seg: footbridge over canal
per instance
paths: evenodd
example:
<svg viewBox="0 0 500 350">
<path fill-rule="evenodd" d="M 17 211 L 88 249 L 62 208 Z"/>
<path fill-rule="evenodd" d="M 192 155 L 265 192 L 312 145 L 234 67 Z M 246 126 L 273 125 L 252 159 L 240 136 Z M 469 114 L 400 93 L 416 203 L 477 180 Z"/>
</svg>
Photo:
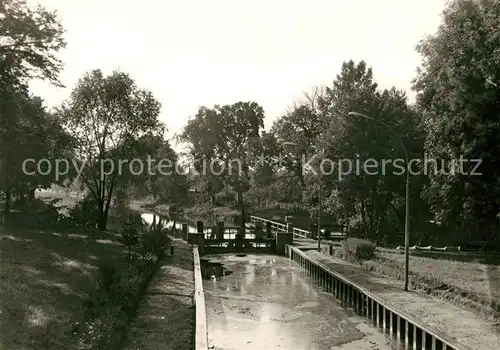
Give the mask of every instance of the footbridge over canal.
<svg viewBox="0 0 500 350">
<path fill-rule="evenodd" d="M 305 240 L 315 236 L 314 232 L 309 231 L 294 227 L 293 217 L 287 215 L 285 223 L 275 221 L 255 216 L 250 216 L 250 223 L 246 224 L 245 232 L 241 232 L 242 230 L 240 226 L 228 226 L 221 222 L 217 223 L 217 227 L 204 227 L 204 223 L 198 220 L 196 228 L 191 228 L 186 224 L 182 224 L 183 233 L 189 243 L 196 244 L 199 248 L 201 254 L 214 253 L 241 252 L 253 253 L 258 252 L 284 254 L 286 244 L 292 244 L 296 239 Z M 342 231 L 330 236 L 330 240 L 342 240 L 347 236 Z"/>
<path fill-rule="evenodd" d="M 294 237 L 293 226 L 290 222 L 286 231 L 276 231 L 274 239 L 274 247 L 261 248 L 240 246 L 240 252 L 235 254 L 231 246 L 219 246 L 215 249 L 208 250 L 204 232 L 190 234 L 189 239 L 194 246 L 196 286 L 195 300 L 196 306 L 196 350 L 219 349 L 304 349 L 444 349 L 470 350 L 455 344 L 444 335 L 432 330 L 380 300 L 362 287 L 355 284 L 308 256 L 294 245 Z"/>
</svg>

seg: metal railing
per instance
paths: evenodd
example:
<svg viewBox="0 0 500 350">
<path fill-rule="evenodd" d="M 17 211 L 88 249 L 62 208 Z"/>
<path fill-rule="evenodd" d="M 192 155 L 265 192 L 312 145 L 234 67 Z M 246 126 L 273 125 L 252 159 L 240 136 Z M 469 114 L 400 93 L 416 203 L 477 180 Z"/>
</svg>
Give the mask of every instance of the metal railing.
<svg viewBox="0 0 500 350">
<path fill-rule="evenodd" d="M 250 216 L 251 223 L 255 223 L 260 222 L 264 224 L 270 223 L 270 227 L 278 231 L 287 232 L 287 228 L 286 224 L 281 223 L 263 218 L 255 216 Z M 298 237 L 305 238 L 310 237 L 311 235 L 310 231 L 305 230 L 297 228 L 293 228 L 293 234 Z"/>
<path fill-rule="evenodd" d="M 256 216 L 250 216 L 250 219 L 252 223 L 260 222 L 264 224 L 270 223 L 271 228 L 277 230 L 284 232 L 288 231 L 285 224 L 271 220 Z M 294 236 L 302 238 L 311 238 L 317 234 L 315 232 L 314 235 L 311 231 L 305 230 L 298 228 L 293 227 L 293 230 Z M 329 238 L 337 237 L 337 239 L 339 238 L 346 237 L 345 233 L 341 234 L 343 235 L 335 235 Z"/>
<path fill-rule="evenodd" d="M 472 350 L 466 346 L 455 344 L 444 335 L 421 324 L 408 315 L 396 310 L 361 286 L 336 273 L 323 264 L 311 258 L 295 247 L 287 245 L 285 250 L 288 257 L 312 276 L 315 282 L 327 292 L 332 294 L 348 306 L 353 308 L 358 315 L 365 317 L 372 321 L 373 325 L 385 334 L 405 344 L 406 348 L 426 350 Z"/>
</svg>

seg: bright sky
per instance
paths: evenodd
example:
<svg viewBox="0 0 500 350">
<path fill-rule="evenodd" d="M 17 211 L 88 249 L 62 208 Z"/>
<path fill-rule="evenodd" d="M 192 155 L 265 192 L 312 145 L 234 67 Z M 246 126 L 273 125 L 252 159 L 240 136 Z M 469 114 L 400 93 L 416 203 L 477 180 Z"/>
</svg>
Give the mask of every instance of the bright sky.
<svg viewBox="0 0 500 350">
<path fill-rule="evenodd" d="M 411 99 L 410 83 L 420 62 L 420 58 L 413 49 L 424 35 L 436 32 L 445 0 L 226 0 L 197 1 L 181 0 L 28 0 L 58 11 L 66 31 L 68 46 L 60 55 L 66 65 L 61 78 L 67 89 L 58 89 L 39 82 L 32 83 L 32 91 L 44 98 L 50 107 L 68 97 L 71 89 L 84 72 L 100 67 L 106 74 L 117 68 L 130 73 L 140 86 L 151 90 L 163 105 L 161 119 L 166 123 L 171 135 L 181 130 L 190 116 L 195 114 L 200 105 L 222 104 L 252 100 L 262 105 L 266 113 L 266 128 L 296 99 L 316 85 L 330 85 L 345 59 L 364 60 L 373 68 L 376 81 L 384 88 L 396 87 L 407 91 Z"/>
</svg>

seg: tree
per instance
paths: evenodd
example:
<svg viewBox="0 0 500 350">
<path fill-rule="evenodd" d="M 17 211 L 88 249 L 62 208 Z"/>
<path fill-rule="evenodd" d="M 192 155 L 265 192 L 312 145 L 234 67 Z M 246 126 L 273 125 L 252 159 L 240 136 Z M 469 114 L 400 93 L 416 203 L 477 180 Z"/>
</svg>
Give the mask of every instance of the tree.
<svg viewBox="0 0 500 350">
<path fill-rule="evenodd" d="M 417 104 L 423 115 L 425 128 L 428 135 L 425 142 L 425 150 L 428 158 L 433 160 L 429 170 L 430 184 L 424 193 L 430 204 L 437 220 L 450 227 L 455 227 L 478 234 L 485 232 L 484 238 L 494 238 L 498 228 L 497 216 L 500 205 L 500 170 L 498 166 L 500 159 L 500 126 L 497 121 L 500 110 L 500 53 L 498 49 L 500 42 L 500 32 L 496 29 L 500 16 L 499 2 L 486 0 L 450 1 L 443 13 L 443 20 L 436 34 L 423 39 L 416 50 L 422 55 L 422 63 L 413 87 L 417 92 Z M 470 174 L 475 166 L 473 161 L 467 162 L 461 171 L 456 167 L 460 156 L 467 160 L 479 159 L 483 161 L 476 171 L 483 176 L 475 176 Z"/>
<path fill-rule="evenodd" d="M 130 220 L 125 223 L 125 224 L 122 230 L 121 235 L 121 240 L 122 244 L 128 248 L 128 259 L 131 259 L 131 248 L 139 243 L 139 233 L 135 223 Z"/>
<path fill-rule="evenodd" d="M 114 190 L 124 181 L 130 181 L 128 168 L 141 174 L 148 170 L 138 171 L 141 162 L 131 162 L 136 158 L 148 151 L 148 142 L 139 142 L 143 139 L 152 139 L 163 136 L 164 126 L 159 120 L 160 104 L 149 91 L 138 88 L 130 76 L 125 73 L 116 71 L 105 77 L 100 70 L 95 70 L 88 73 L 78 82 L 69 99 L 58 108 L 58 118 L 67 131 L 75 140 L 75 152 L 79 166 L 84 166 L 80 177 L 94 199 L 99 211 L 98 228 L 102 230 L 106 229 L 109 210 Z M 153 142 L 153 149 L 158 144 Z"/>
<path fill-rule="evenodd" d="M 0 130 L 0 158 L 2 162 L 0 174 L 1 189 L 8 198 L 5 215 L 8 215 L 10 198 L 14 195 L 25 199 L 29 204 L 34 197 L 35 190 L 50 187 L 52 183 L 60 184 L 74 173 L 69 172 L 56 177 L 54 171 L 56 164 L 56 159 L 62 158 L 67 159 L 71 158 L 69 150 L 72 141 L 69 135 L 65 133 L 52 115 L 46 111 L 40 98 L 29 96 L 21 91 L 2 102 L 3 106 L 9 109 L 9 117 L 2 123 L 3 127 Z M 37 167 L 35 163 L 43 159 L 45 162 L 42 167 Z M 69 169 L 60 169 L 65 171 Z"/>
<path fill-rule="evenodd" d="M 148 147 L 148 149 L 155 149 L 152 153 L 152 157 L 155 162 L 152 165 L 152 170 L 151 174 L 147 174 L 147 178 L 144 184 L 146 188 L 147 192 L 153 196 L 155 200 L 161 200 L 165 202 L 172 203 L 182 202 L 186 197 L 188 189 L 188 183 L 184 171 L 179 162 L 179 158 L 177 154 L 172 148 L 168 140 L 158 139 L 158 147 Z M 136 182 L 135 186 L 142 185 Z M 140 179 L 138 176 L 134 179 Z"/>
<path fill-rule="evenodd" d="M 296 145 L 291 147 L 281 147 L 279 150 L 284 160 L 283 166 L 288 170 L 287 174 L 296 176 L 299 181 L 300 188 L 296 189 L 300 192 L 305 189 L 305 181 L 301 158 L 304 155 L 310 155 L 316 153 L 316 149 L 318 138 L 324 129 L 325 118 L 322 118 L 321 104 L 325 98 L 325 89 L 316 86 L 311 94 L 305 94 L 302 100 L 295 101 L 285 114 L 273 123 L 271 131 L 280 142 L 281 146 L 286 142 Z"/>
<path fill-rule="evenodd" d="M 404 211 L 405 179 L 395 166 L 397 159 L 404 159 L 404 152 L 395 134 L 381 123 L 391 126 L 401 137 L 411 158 L 421 157 L 423 140 L 417 128 L 419 121 L 418 115 L 408 104 L 404 93 L 395 89 L 380 91 L 373 79 L 373 72 L 364 61 L 357 63 L 351 61 L 343 63 L 340 73 L 334 81 L 332 87 L 328 87 L 321 103 L 324 131 L 319 139 L 317 149 L 324 151 L 316 160 L 315 165 L 317 170 L 321 159 L 328 159 L 332 162 L 323 163 L 323 171 L 331 175 L 320 174 L 322 186 L 322 193 L 325 199 L 325 209 L 336 216 L 338 220 L 357 222 L 366 234 L 373 234 L 380 240 L 384 234 L 384 229 L 389 213 L 393 211 L 400 218 L 401 228 L 404 221 Z M 380 122 L 358 117 L 348 117 L 350 110 L 366 114 Z M 376 169 L 371 168 L 366 172 L 364 164 L 376 163 Z M 356 169 L 357 162 L 361 165 Z M 419 190 L 415 194 L 418 198 Z"/>
<path fill-rule="evenodd" d="M 218 177 L 223 179 L 224 183 L 231 186 L 237 194 L 238 205 L 241 211 L 241 226 L 243 231 L 245 227 L 245 205 L 243 195 L 249 188 L 249 182 L 250 160 L 252 156 L 252 150 L 258 142 L 260 131 L 263 126 L 264 112 L 261 106 L 254 102 L 238 102 L 231 105 L 215 106 L 211 109 L 202 106 L 195 117 L 188 122 L 181 137 L 191 145 L 191 153 L 197 161 L 203 161 L 207 164 L 219 164 L 223 171 Z M 209 167 L 208 172 L 214 174 Z"/>
<path fill-rule="evenodd" d="M 41 114 L 41 106 L 36 99 L 29 96 L 27 89 L 27 80 L 34 78 L 46 79 L 58 85 L 58 75 L 62 68 L 62 63 L 56 56 L 57 52 L 65 46 L 62 27 L 58 21 L 55 12 L 51 12 L 40 6 L 35 9 L 30 9 L 24 0 L 5 0 L 0 3 L 0 151 L 0 188 L 5 192 L 7 199 L 7 206 L 4 214 L 8 213 L 12 187 L 16 184 L 20 185 L 20 181 L 12 181 L 19 173 L 20 166 L 19 162 L 20 158 L 19 147 L 21 142 L 24 150 L 31 148 L 37 153 L 40 149 L 29 142 L 33 138 L 40 140 L 34 133 L 39 134 L 38 130 L 34 130 L 29 127 L 31 118 Z M 22 139 L 17 139 L 15 135 L 22 135 Z"/>
<path fill-rule="evenodd" d="M 0 5 L 0 84 L 12 85 L 13 81 L 19 84 L 25 83 L 29 79 L 47 79 L 53 83 L 60 85 L 58 76 L 63 66 L 56 53 L 67 45 L 63 37 L 63 27 L 59 22 L 55 11 L 50 11 L 39 5 L 34 9 L 29 8 L 25 0 L 3 0 Z"/>
</svg>

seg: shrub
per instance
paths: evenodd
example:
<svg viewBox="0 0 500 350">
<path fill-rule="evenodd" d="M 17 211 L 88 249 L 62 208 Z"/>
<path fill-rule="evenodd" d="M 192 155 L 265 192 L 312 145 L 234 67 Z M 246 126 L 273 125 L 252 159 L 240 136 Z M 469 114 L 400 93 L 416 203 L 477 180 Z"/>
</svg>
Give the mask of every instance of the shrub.
<svg viewBox="0 0 500 350">
<path fill-rule="evenodd" d="M 79 335 L 78 348 L 82 350 L 105 349 L 118 349 L 126 327 L 137 307 L 141 296 L 147 283 L 156 270 L 157 266 L 155 259 L 144 260 L 140 259 L 128 259 L 126 260 L 108 260 L 99 264 L 96 279 L 96 288 L 89 296 L 83 305 L 84 309 L 82 320 L 78 322 L 75 331 Z"/>
<path fill-rule="evenodd" d="M 115 279 L 116 269 L 116 265 L 113 261 L 109 260 L 103 262 L 99 264 L 98 268 L 97 277 L 97 286 L 98 290 L 103 290 L 108 293 Z"/>
<path fill-rule="evenodd" d="M 97 204 L 94 199 L 90 196 L 86 196 L 73 207 L 69 212 L 69 214 L 73 219 L 76 225 L 79 227 L 87 229 L 96 228 L 100 214 Z"/>
<path fill-rule="evenodd" d="M 129 260 L 131 257 L 131 247 L 139 243 L 139 237 L 138 230 L 135 224 L 131 221 L 130 221 L 126 223 L 125 224 L 121 233 L 121 242 L 124 246 L 128 247 L 128 254 Z"/>
<path fill-rule="evenodd" d="M 352 260 L 357 262 L 361 262 L 365 260 L 369 260 L 374 258 L 375 254 L 376 246 L 372 242 L 365 240 L 353 238 L 349 238 L 342 244 L 341 257 L 347 260 Z"/>
<path fill-rule="evenodd" d="M 123 311 L 129 314 L 134 310 L 134 305 L 137 297 L 140 293 L 140 289 L 142 282 L 142 277 L 138 268 L 132 263 L 124 263 L 117 266 L 113 280 L 113 281 L 108 292 L 108 299 L 111 304 L 120 306 Z"/>
<path fill-rule="evenodd" d="M 154 230 L 144 233 L 141 237 L 141 251 L 143 255 L 152 254 L 156 256 L 159 259 L 163 258 L 165 254 L 165 250 L 169 248 L 171 242 L 165 231 L 161 230 Z"/>
<path fill-rule="evenodd" d="M 115 332 L 124 329 L 127 324 L 127 319 L 126 314 L 118 307 L 110 308 L 112 307 L 106 309 L 99 315 L 92 319 L 86 320 L 79 328 L 79 332 L 80 336 L 78 342 L 78 350 L 110 349 L 116 349 L 119 347 L 114 338 Z"/>
<path fill-rule="evenodd" d="M 18 212 L 11 212 L 9 219 L 11 223 L 15 226 L 34 229 L 49 229 L 58 228 L 60 219 L 64 216 L 60 214 L 61 207 L 56 205 L 62 200 L 59 198 L 48 201 L 42 199 L 34 198 L 28 207 L 24 202 L 15 203 L 14 208 L 18 209 Z"/>
</svg>

